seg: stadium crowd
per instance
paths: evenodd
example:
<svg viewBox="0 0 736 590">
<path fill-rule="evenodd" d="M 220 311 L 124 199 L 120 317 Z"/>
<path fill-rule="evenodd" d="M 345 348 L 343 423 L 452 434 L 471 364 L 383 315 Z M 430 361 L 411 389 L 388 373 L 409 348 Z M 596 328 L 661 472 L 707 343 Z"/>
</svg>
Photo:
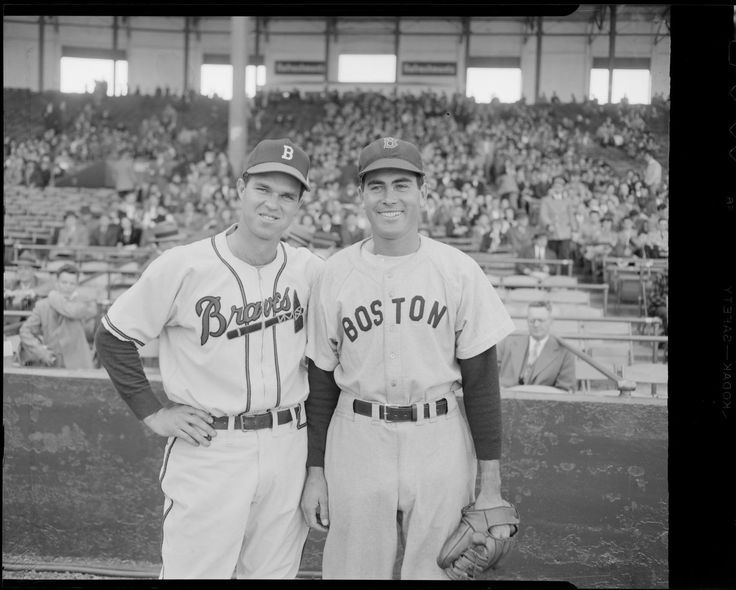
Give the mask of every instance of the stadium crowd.
<svg viewBox="0 0 736 590">
<path fill-rule="evenodd" d="M 618 105 L 614 114 L 589 101 L 580 104 L 576 114 L 565 115 L 556 104 L 526 105 L 477 104 L 469 98 L 424 92 L 418 95 L 385 96 L 377 93 L 330 93 L 308 100 L 321 111 L 312 125 L 285 130 L 312 157 L 311 184 L 299 221 L 301 234 L 320 247 L 340 247 L 361 237 L 367 225 L 357 205 L 356 164 L 359 149 L 380 135 L 398 136 L 421 145 L 428 172 L 429 196 L 423 223 L 428 234 L 471 238 L 475 249 L 518 253 L 530 245 L 535 230 L 546 231 L 554 254 L 583 261 L 608 253 L 654 257 L 666 256 L 668 201 L 667 180 L 652 153 L 660 147 L 645 125 L 648 117 L 661 117 L 664 107 Z M 146 242 L 146 230 L 163 221 L 176 223 L 189 237 L 216 231 L 233 222 L 237 201 L 233 173 L 223 146 L 216 146 L 205 125 L 198 130 L 183 126 L 179 113 L 185 101 L 173 97 L 143 119 L 135 133 L 111 116 L 106 100 L 88 101 L 76 116 L 66 117 L 65 102 L 48 104 L 41 138 L 5 139 L 4 185 L 52 186 L 78 165 L 109 158 L 121 201 L 114 211 L 93 211 L 95 219 L 86 229 L 93 243 L 129 244 L 131 232 Z M 595 145 L 618 147 L 641 162 L 622 174 L 591 152 Z M 306 98 L 272 92 L 258 95 L 255 112 L 262 113 L 279 101 L 291 101 L 296 109 Z M 120 227 L 117 238 L 106 228 L 104 237 L 94 237 L 98 223 L 107 228 L 110 222 Z M 603 121 L 596 127 L 590 123 L 596 115 Z"/>
<path fill-rule="evenodd" d="M 668 104 L 660 99 L 649 105 L 602 105 L 589 101 L 561 106 L 557 101 L 539 104 L 478 104 L 462 95 L 422 94 L 391 96 L 368 92 L 305 94 L 260 91 L 253 103 L 254 135 L 289 136 L 311 156 L 310 189 L 289 237 L 326 254 L 365 238 L 369 227 L 359 204 L 356 164 L 361 147 L 381 136 L 397 136 L 420 145 L 427 172 L 428 197 L 422 220 L 422 231 L 431 236 L 464 240 L 466 250 L 508 254 L 518 257 L 533 256 L 535 245 L 542 243 L 545 256 L 573 259 L 581 272 L 591 272 L 604 256 L 663 258 L 668 256 L 668 187 L 666 173 L 655 155 L 661 148 L 647 123 L 668 116 Z M 95 204 L 67 211 L 51 242 L 59 246 L 95 245 L 133 248 L 168 241 L 191 241 L 225 229 L 238 218 L 238 197 L 224 142 L 206 125 L 187 124 L 187 113 L 194 105 L 211 109 L 211 117 L 226 118 L 221 99 L 155 96 L 136 129 L 112 115 L 115 98 L 94 97 L 71 115 L 64 101 L 48 101 L 43 118 L 43 132 L 34 137 L 4 137 L 4 184 L 7 192 L 20 185 L 36 191 L 75 190 L 57 188 L 87 164 L 105 159 L 109 164 L 117 197 L 111 205 Z M 625 164 L 614 167 L 601 153 L 612 148 Z M 272 115 L 279 105 L 303 117 Z"/>
</svg>

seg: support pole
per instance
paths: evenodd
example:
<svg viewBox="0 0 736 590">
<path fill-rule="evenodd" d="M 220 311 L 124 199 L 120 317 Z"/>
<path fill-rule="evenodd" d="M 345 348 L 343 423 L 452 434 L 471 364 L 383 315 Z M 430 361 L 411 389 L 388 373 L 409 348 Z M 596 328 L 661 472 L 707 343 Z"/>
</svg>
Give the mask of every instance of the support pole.
<svg viewBox="0 0 736 590">
<path fill-rule="evenodd" d="M 630 397 L 632 391 L 636 389 L 636 382 L 625 380 L 620 377 L 615 373 L 592 357 L 580 350 L 563 339 L 558 337 L 558 342 L 565 348 L 603 374 L 615 383 L 621 397 Z"/>
<path fill-rule="evenodd" d="M 190 17 L 185 17 L 184 22 L 184 58 L 183 96 L 187 95 L 189 88 L 189 57 L 190 49 L 189 51 L 190 37 Z"/>
<path fill-rule="evenodd" d="M 542 54 L 542 39 L 543 35 L 542 26 L 542 16 L 537 16 L 536 53 L 535 78 L 535 104 L 539 102 L 540 96 L 541 76 Z"/>
<path fill-rule="evenodd" d="M 38 80 L 39 92 L 43 92 L 44 88 L 44 75 L 45 41 L 45 18 L 43 15 L 39 17 L 39 69 Z"/>
<path fill-rule="evenodd" d="M 118 16 L 113 16 L 112 34 L 113 62 L 112 96 L 116 96 L 117 61 L 118 39 Z"/>
<path fill-rule="evenodd" d="M 229 107 L 229 123 L 228 156 L 234 174 L 239 175 L 243 172 L 247 147 L 247 100 L 245 92 L 245 73 L 248 60 L 247 41 L 247 31 L 249 18 L 239 16 L 231 18 L 231 58 L 233 69 L 233 78 L 232 97 Z"/>
<path fill-rule="evenodd" d="M 613 74 L 615 56 L 616 34 L 616 5 L 609 5 L 610 13 L 609 49 L 608 78 L 608 103 L 612 103 L 612 96 Z"/>
</svg>

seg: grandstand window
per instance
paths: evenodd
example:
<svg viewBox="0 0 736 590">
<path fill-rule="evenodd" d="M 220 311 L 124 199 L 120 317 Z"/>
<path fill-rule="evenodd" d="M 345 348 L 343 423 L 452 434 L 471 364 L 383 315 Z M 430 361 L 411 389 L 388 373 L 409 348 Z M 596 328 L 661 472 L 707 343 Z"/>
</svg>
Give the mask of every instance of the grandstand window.
<svg viewBox="0 0 736 590">
<path fill-rule="evenodd" d="M 221 98 L 229 101 L 232 97 L 232 80 L 233 72 L 232 65 L 228 64 L 203 64 L 201 67 L 201 81 L 200 90 L 201 94 L 211 97 L 216 94 Z M 256 92 L 257 87 L 265 85 L 266 81 L 266 67 L 263 65 L 254 66 L 254 65 L 246 66 L 245 83 L 245 88 L 246 96 L 253 98 Z"/>
<path fill-rule="evenodd" d="M 513 103 L 521 99 L 521 68 L 497 68 L 467 67 L 466 96 L 474 98 L 477 103 L 488 103 L 496 97 L 501 103 Z"/>
<path fill-rule="evenodd" d="M 394 83 L 396 79 L 396 55 L 388 54 L 340 54 L 338 60 L 338 81 L 342 83 Z"/>
<path fill-rule="evenodd" d="M 107 96 L 118 96 L 127 94 L 128 88 L 128 62 L 123 60 L 71 57 L 62 57 L 60 61 L 60 91 L 66 93 L 90 93 L 94 91 L 96 81 L 103 81 L 107 83 Z"/>
<path fill-rule="evenodd" d="M 651 75 L 649 69 L 624 69 L 613 69 L 612 103 L 619 103 L 625 96 L 630 104 L 651 104 Z M 608 70 L 601 68 L 592 68 L 590 82 L 590 98 L 598 100 L 599 104 L 608 103 Z"/>
</svg>

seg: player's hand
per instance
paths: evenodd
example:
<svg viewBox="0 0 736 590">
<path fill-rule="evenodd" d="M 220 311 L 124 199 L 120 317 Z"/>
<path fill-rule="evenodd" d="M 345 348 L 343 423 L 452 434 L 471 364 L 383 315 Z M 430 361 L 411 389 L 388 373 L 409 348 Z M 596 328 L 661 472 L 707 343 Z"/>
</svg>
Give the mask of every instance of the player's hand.
<svg viewBox="0 0 736 590">
<path fill-rule="evenodd" d="M 211 424 L 214 418 L 205 411 L 182 404 L 178 404 L 173 406 L 161 409 L 143 420 L 146 425 L 157 434 L 167 437 L 175 436 L 195 446 L 210 446 L 210 441 L 217 433 Z"/>
<path fill-rule="evenodd" d="M 475 502 L 475 509 L 487 509 L 502 506 L 511 507 L 510 503 L 497 495 L 484 495 L 482 490 Z M 509 538 L 512 533 L 512 526 L 507 524 L 491 526 L 489 530 L 492 536 L 499 538 Z"/>
<path fill-rule="evenodd" d="M 325 532 L 328 530 L 329 524 L 328 497 L 327 486 L 323 467 L 309 467 L 301 499 L 301 509 L 305 519 L 309 527 Z"/>
</svg>

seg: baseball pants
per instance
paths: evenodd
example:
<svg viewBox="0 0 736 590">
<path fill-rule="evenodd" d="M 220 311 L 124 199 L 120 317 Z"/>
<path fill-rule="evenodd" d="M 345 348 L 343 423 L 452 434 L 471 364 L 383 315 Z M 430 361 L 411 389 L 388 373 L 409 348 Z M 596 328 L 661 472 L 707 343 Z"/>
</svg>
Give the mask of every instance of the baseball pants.
<svg viewBox="0 0 736 590">
<path fill-rule="evenodd" d="M 307 428 L 296 428 L 296 419 L 286 424 L 256 431 L 218 430 L 209 447 L 196 447 L 176 438 L 169 438 L 160 477 L 162 490 L 165 495 L 161 579 L 295 578 L 308 530 L 299 507 L 304 482 L 307 447 Z"/>
<path fill-rule="evenodd" d="M 328 431 L 325 459 L 325 475 L 327 480 L 330 524 L 323 555 L 323 578 L 391 579 L 397 551 L 397 511 L 401 512 L 401 532 L 404 551 L 401 579 L 448 579 L 435 560 L 445 540 L 456 527 L 461 517 L 461 509 L 473 500 L 476 471 L 475 451 L 466 421 L 459 411 L 455 395 L 448 394 L 448 414 L 414 422 L 387 422 L 353 413 L 353 397 L 342 392 Z"/>
</svg>

